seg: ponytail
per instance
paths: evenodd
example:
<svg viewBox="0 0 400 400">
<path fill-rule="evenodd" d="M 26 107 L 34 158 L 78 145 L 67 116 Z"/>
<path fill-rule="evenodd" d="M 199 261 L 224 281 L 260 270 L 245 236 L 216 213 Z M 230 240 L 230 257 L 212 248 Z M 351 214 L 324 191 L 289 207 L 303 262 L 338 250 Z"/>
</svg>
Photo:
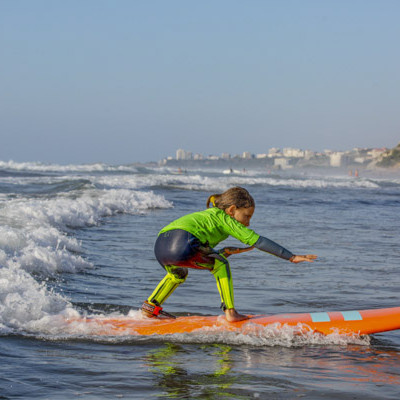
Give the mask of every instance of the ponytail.
<svg viewBox="0 0 400 400">
<path fill-rule="evenodd" d="M 234 204 L 237 208 L 244 208 L 255 207 L 255 202 L 253 198 L 246 189 L 239 187 L 234 187 L 229 189 L 221 194 L 214 194 L 208 197 L 206 205 L 209 209 L 210 204 L 214 207 L 224 210 Z"/>
</svg>

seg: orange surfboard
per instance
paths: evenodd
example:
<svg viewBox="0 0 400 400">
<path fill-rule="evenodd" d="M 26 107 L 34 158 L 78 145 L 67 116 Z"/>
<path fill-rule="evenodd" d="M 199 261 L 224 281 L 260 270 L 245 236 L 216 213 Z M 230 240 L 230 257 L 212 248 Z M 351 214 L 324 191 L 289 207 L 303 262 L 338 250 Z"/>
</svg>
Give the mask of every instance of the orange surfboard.
<svg viewBox="0 0 400 400">
<path fill-rule="evenodd" d="M 273 315 L 255 315 L 246 320 L 232 323 L 228 322 L 223 315 L 217 316 L 183 316 L 175 319 L 163 318 L 134 318 L 127 316 L 110 317 L 104 316 L 81 318 L 73 318 L 66 320 L 70 323 L 76 322 L 92 325 L 94 334 L 101 335 L 161 335 L 207 331 L 226 331 L 242 333 L 251 333 L 268 326 L 273 326 L 279 329 L 285 326 L 297 327 L 299 333 L 306 332 L 316 332 L 326 335 L 334 333 L 346 335 L 364 335 L 400 329 L 400 307 L 363 310 L 305 313 L 296 313 Z"/>
</svg>

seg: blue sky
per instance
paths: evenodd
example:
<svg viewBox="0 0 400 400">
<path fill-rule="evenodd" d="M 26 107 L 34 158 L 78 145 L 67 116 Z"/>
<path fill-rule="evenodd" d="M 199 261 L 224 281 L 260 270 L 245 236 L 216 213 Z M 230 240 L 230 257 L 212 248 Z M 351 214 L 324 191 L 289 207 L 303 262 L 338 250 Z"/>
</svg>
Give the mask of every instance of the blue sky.
<svg viewBox="0 0 400 400">
<path fill-rule="evenodd" d="M 113 164 L 158 160 L 180 148 L 204 154 L 239 153 L 246 151 L 262 153 L 273 147 L 295 147 L 314 150 L 332 149 L 343 150 L 355 147 L 394 147 L 400 140 L 400 1 L 394 0 L 247 0 L 168 0 L 137 1 L 133 0 L 0 0 L 0 160 L 76 163 L 104 162 Z"/>
</svg>

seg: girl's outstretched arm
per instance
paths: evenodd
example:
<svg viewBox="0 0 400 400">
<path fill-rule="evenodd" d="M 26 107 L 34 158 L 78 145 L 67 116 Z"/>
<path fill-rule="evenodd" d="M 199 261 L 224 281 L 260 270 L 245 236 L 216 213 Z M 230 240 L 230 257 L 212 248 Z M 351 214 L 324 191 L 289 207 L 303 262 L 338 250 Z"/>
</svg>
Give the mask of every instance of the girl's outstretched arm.
<svg viewBox="0 0 400 400">
<path fill-rule="evenodd" d="M 306 261 L 309 262 L 313 262 L 318 257 L 315 255 L 296 255 L 291 252 L 275 242 L 267 238 L 260 236 L 258 240 L 255 244 L 254 247 L 279 257 L 290 261 L 294 263 L 298 263 Z"/>
<path fill-rule="evenodd" d="M 314 262 L 315 259 L 317 259 L 317 255 L 294 255 L 288 260 L 290 261 L 297 264 L 298 263 L 306 261 L 309 262 Z"/>
<path fill-rule="evenodd" d="M 265 237 L 261 236 L 260 236 L 256 243 L 255 242 L 254 247 L 260 250 L 267 252 L 283 259 L 290 260 L 294 255 L 294 254 L 277 243 Z"/>
</svg>

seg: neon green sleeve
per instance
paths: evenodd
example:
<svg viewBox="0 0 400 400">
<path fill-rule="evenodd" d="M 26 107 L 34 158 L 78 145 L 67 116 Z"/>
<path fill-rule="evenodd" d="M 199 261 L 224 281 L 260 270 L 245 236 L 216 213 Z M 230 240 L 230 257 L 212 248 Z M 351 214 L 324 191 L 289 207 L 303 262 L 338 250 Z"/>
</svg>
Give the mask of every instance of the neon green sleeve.
<svg viewBox="0 0 400 400">
<path fill-rule="evenodd" d="M 258 240 L 260 236 L 251 229 L 245 226 L 227 214 L 221 209 L 219 215 L 223 223 L 223 227 L 225 232 L 229 235 L 237 239 L 243 243 L 247 245 L 253 246 Z"/>
</svg>

